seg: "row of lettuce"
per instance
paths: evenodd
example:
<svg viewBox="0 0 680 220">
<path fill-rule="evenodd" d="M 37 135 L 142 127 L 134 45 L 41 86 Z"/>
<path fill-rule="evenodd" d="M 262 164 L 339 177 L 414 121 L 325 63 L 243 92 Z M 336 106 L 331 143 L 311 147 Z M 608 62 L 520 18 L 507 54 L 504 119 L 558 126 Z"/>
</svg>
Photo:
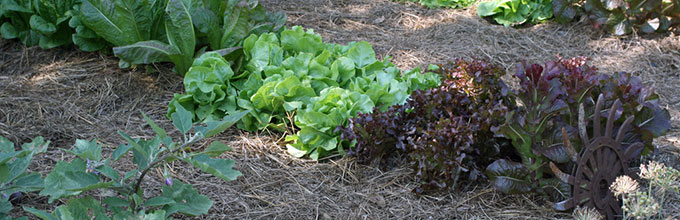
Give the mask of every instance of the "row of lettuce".
<svg viewBox="0 0 680 220">
<path fill-rule="evenodd" d="M 239 122 L 238 127 L 250 131 L 266 129 L 290 132 L 286 139 L 288 152 L 297 157 L 308 156 L 315 160 L 345 150 L 340 145 L 339 133 L 335 130 L 337 126 L 345 124 L 349 118 L 354 117 L 360 112 L 370 112 L 375 107 L 383 110 L 393 105 L 403 103 L 412 92 L 419 89 L 426 89 L 439 84 L 439 76 L 431 72 L 421 73 L 420 69 L 403 72 L 387 59 L 378 60 L 370 44 L 366 42 L 353 42 L 346 45 L 341 45 L 323 42 L 320 36 L 309 29 L 305 31 L 298 26 L 284 30 L 280 34 L 270 33 L 259 35 L 252 35 L 245 40 L 243 45 L 244 61 L 242 66 L 233 68 L 219 53 L 206 53 L 195 60 L 194 64 L 184 77 L 185 94 L 176 94 L 170 103 L 168 115 L 175 112 L 178 105 L 194 113 L 194 121 L 208 121 L 221 118 L 232 111 L 249 110 L 248 114 Z"/>
<path fill-rule="evenodd" d="M 240 174 L 232 169 L 233 161 L 214 158 L 229 148 L 217 142 L 201 153 L 184 152 L 184 147 L 222 131 L 233 124 L 246 131 L 271 130 L 287 133 L 285 141 L 288 152 L 295 157 L 308 157 L 315 160 L 347 153 L 358 158 L 359 162 L 388 165 L 391 157 L 406 155 L 413 167 L 419 186 L 416 192 L 455 186 L 458 181 L 489 178 L 497 189 L 509 193 L 534 191 L 561 197 L 569 197 L 568 185 L 558 180 L 545 164 L 551 162 L 562 168 L 569 166 L 569 156 L 562 142 L 565 133 L 575 146 L 579 146 L 577 113 L 582 105 L 590 118 L 599 95 L 603 94 L 608 107 L 617 99 L 623 103 L 617 116 L 617 127 L 628 116 L 634 116 L 633 127 L 625 137 L 626 143 L 643 142 L 646 147 L 643 153 L 653 150 L 652 139 L 664 134 L 670 127 L 669 113 L 661 107 L 654 91 L 642 85 L 640 79 L 629 74 L 600 74 L 582 58 L 561 59 L 541 65 L 520 63 L 514 75 L 521 82 L 518 89 L 509 89 L 500 78 L 506 73 L 500 68 L 482 61 L 458 60 L 448 64 L 403 72 L 387 58 L 379 60 L 368 42 L 354 42 L 344 45 L 323 42 L 320 35 L 300 27 L 284 28 L 284 14 L 268 12 L 254 0 L 142 0 L 23 1 L 1 0 L 2 37 L 19 39 L 25 44 L 50 48 L 72 44 L 86 51 L 111 50 L 121 61 L 121 66 L 173 61 L 176 73 L 184 75 L 184 94 L 175 94 L 169 104 L 168 116 L 184 136 L 183 142 L 175 143 L 161 128 L 148 121 L 158 136 L 151 140 L 133 139 L 121 133 L 129 143 L 118 147 L 112 158 L 102 159 L 101 146 L 93 142 L 79 142 L 72 151 L 79 159 L 60 165 L 43 181 L 50 182 L 40 194 L 50 196 L 51 200 L 75 196 L 87 191 L 103 188 L 115 189 L 122 196 L 103 201 L 125 217 L 163 218 L 177 212 L 189 215 L 205 214 L 212 203 L 187 184 L 166 182 L 162 198 L 145 200 L 139 187 L 147 171 L 169 161 L 182 160 L 222 179 L 233 180 Z M 25 210 L 47 219 L 66 213 L 105 213 L 94 206 L 84 206 L 92 200 L 83 196 L 51 214 L 29 208 Z M 4 155 L 0 167 L 18 166 L 17 171 L 28 166 L 24 159 L 12 159 L 43 152 L 44 147 L 14 151 L 2 146 Z M 110 165 L 130 150 L 139 169 L 126 172 L 122 178 Z M 9 183 L 26 181 L 27 191 L 38 190 L 39 175 L 12 173 Z M 11 211 L 11 204 L 0 203 L 0 211 Z M 525 2 L 511 2 L 512 7 L 524 7 Z M 189 132 L 196 123 L 206 125 Z M 533 10 L 508 7 L 514 11 Z M 195 201 L 194 206 L 184 204 L 190 200 Z"/>
<path fill-rule="evenodd" d="M 113 51 L 114 55 L 121 59 L 121 67 L 158 62 L 174 62 L 176 73 L 183 75 L 191 65 L 195 56 L 207 51 L 215 51 L 226 54 L 234 51 L 249 34 L 258 34 L 277 31 L 284 25 L 286 18 L 282 12 L 275 13 L 267 11 L 255 0 L 88 0 L 41 1 L 29 0 L 1 0 L 0 5 L 0 34 L 7 39 L 18 39 L 27 46 L 37 45 L 45 49 L 73 45 L 84 51 Z M 233 55 L 236 60 L 239 55 Z"/>
<path fill-rule="evenodd" d="M 419 185 L 416 192 L 455 186 L 457 181 L 490 179 L 496 188 L 507 193 L 541 192 L 558 197 L 569 196 L 569 185 L 557 179 L 547 166 L 551 163 L 567 171 L 572 162 L 563 142 L 561 128 L 565 129 L 568 139 L 578 148 L 584 144 L 580 142 L 578 128 L 579 107 L 584 106 L 585 119 L 593 118 L 595 104 L 601 94 L 607 110 L 617 100 L 623 103 L 617 110 L 615 126 L 621 126 L 629 116 L 633 117 L 632 128 L 624 137 L 624 147 L 641 141 L 646 147 L 634 157 L 654 150 L 652 140 L 670 130 L 670 114 L 659 104 L 659 97 L 652 88 L 645 87 L 639 78 L 627 73 L 601 74 L 582 57 L 555 60 L 543 65 L 520 63 L 514 75 L 520 82 L 519 89 L 511 89 L 500 79 L 505 73 L 502 68 L 479 60 L 459 60 L 443 65 L 432 65 L 426 70 L 400 71 L 388 58 L 379 61 L 369 43 L 353 42 L 346 45 L 326 43 L 312 30 L 297 26 L 280 32 L 249 36 L 243 43 L 244 61 L 237 66 L 216 53 L 206 53 L 197 59 L 184 78 L 185 94 L 176 94 L 169 105 L 168 116 L 183 108 L 192 113 L 194 122 L 218 120 L 232 112 L 249 111 L 236 125 L 247 132 L 268 129 L 287 133 L 285 141 L 288 152 L 297 158 L 306 156 L 315 160 L 347 153 L 362 163 L 387 165 L 393 156 L 407 155 Z"/>
<path fill-rule="evenodd" d="M 540 23 L 553 19 L 561 23 L 567 23 L 583 18 L 588 19 L 595 28 L 603 28 L 616 35 L 623 35 L 635 32 L 651 33 L 656 32 L 665 32 L 680 25 L 680 0 L 549 0 L 491 0 L 482 2 L 477 5 L 477 12 L 480 17 L 489 17 L 499 24 L 507 26 L 515 26 Z M 403 2 L 408 1 L 417 2 L 429 8 L 445 7 L 454 8 L 462 8 L 474 4 L 475 0 L 399 0 Z"/>
<path fill-rule="evenodd" d="M 666 133 L 670 128 L 670 113 L 659 104 L 659 97 L 652 88 L 644 86 L 639 78 L 628 73 L 600 74 L 596 68 L 586 65 L 586 58 L 578 57 L 547 62 L 543 65 L 519 63 L 513 76 L 520 81 L 518 89 L 511 89 L 500 79 L 506 73 L 497 66 L 478 60 L 460 60 L 444 65 L 437 72 L 442 76 L 441 85 L 427 90 L 415 91 L 404 105 L 391 106 L 387 111 L 377 109 L 350 119 L 348 124 L 338 128 L 345 143 L 352 146 L 347 154 L 355 156 L 360 163 L 375 164 L 387 169 L 395 158 L 406 156 L 412 165 L 416 179 L 420 185 L 413 190 L 418 193 L 436 189 L 454 188 L 458 182 L 467 182 L 488 179 L 495 188 L 505 193 L 523 193 L 534 192 L 549 195 L 552 202 L 572 197 L 569 184 L 558 179 L 548 165 L 553 164 L 563 170 L 572 170 L 573 156 L 563 140 L 568 139 L 576 152 L 580 152 L 585 143 L 581 141 L 585 132 L 593 132 L 595 126 L 604 124 L 610 108 L 617 100 L 621 102 L 614 115 L 614 130 L 623 130 L 628 118 L 632 118 L 631 128 L 622 137 L 622 148 L 626 149 L 639 142 L 645 146 L 632 154 L 631 159 L 654 151 L 653 139 Z M 606 110 L 601 112 L 595 112 L 595 103 L 602 101 Z M 594 121 L 595 114 L 603 115 L 600 121 Z M 582 126 L 583 120 L 593 121 Z"/>
</svg>

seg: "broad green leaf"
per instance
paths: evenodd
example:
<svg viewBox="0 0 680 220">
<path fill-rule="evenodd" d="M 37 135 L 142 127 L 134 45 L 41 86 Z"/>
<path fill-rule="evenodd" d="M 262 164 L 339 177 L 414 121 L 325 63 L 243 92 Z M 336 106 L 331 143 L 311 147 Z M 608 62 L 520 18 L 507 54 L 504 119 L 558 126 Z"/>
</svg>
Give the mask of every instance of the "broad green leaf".
<svg viewBox="0 0 680 220">
<path fill-rule="evenodd" d="M 32 161 L 32 155 L 27 151 L 20 151 L 20 154 L 16 156 L 15 160 L 10 163 L 7 163 L 8 167 L 9 167 L 10 173 L 9 177 L 7 181 L 12 181 L 17 178 L 25 174 L 26 170 L 31 163 Z"/>
<path fill-rule="evenodd" d="M 189 5 L 181 0 L 169 0 L 169 1 L 165 10 L 166 14 L 165 27 L 167 32 L 167 36 L 170 47 L 179 52 L 178 55 L 169 56 L 175 65 L 175 69 L 178 74 L 183 75 L 187 72 L 193 60 L 195 51 L 196 41 L 193 25 L 189 11 Z"/>
<path fill-rule="evenodd" d="M 102 144 L 98 144 L 96 138 L 91 141 L 77 139 L 75 144 L 72 150 L 65 150 L 65 151 L 77 156 L 83 160 L 100 161 L 102 158 Z"/>
<path fill-rule="evenodd" d="M 171 61 L 171 56 L 180 53 L 169 45 L 166 44 L 159 41 L 151 40 L 153 41 L 147 41 L 139 42 L 129 45 L 117 47 L 114 47 L 113 50 L 115 56 L 131 64 L 147 64 L 159 62 L 167 62 Z"/>
<path fill-rule="evenodd" d="M 219 159 L 215 159 L 211 158 L 207 155 L 198 155 L 189 161 L 194 165 L 199 168 L 204 172 L 209 173 L 226 181 L 231 181 L 236 180 L 237 177 L 242 175 L 241 172 L 232 169 L 234 162 L 233 160 Z"/>
<path fill-rule="evenodd" d="M 55 33 L 49 36 L 44 35 L 40 36 L 39 44 L 41 49 L 49 49 L 54 48 L 72 43 L 71 38 L 72 40 L 71 34 L 68 30 L 64 30 L 68 28 L 64 26 L 64 29 L 60 29 Z"/>
<path fill-rule="evenodd" d="M 175 181 L 174 185 L 168 186 L 163 186 L 162 191 L 162 197 L 164 197 L 175 201 L 174 204 L 165 205 L 162 209 L 166 211 L 166 217 L 178 212 L 190 216 L 197 216 L 203 214 L 207 214 L 213 202 L 206 196 L 198 194 L 198 191 L 190 184 L 184 184 L 179 181 Z"/>
<path fill-rule="evenodd" d="M 0 218 L 6 214 L 10 213 L 10 212 L 13 208 L 13 204 L 12 206 L 11 202 L 7 201 L 6 198 L 0 198 Z M 11 220 L 11 218 L 9 219 Z"/>
<path fill-rule="evenodd" d="M 171 118 L 173 122 L 173 124 L 181 133 L 186 134 L 192 127 L 192 122 L 193 114 L 185 109 L 185 108 L 178 103 L 175 103 L 176 112 L 171 115 Z"/>
<path fill-rule="evenodd" d="M 215 12 L 205 7 L 209 7 L 211 6 L 202 5 L 198 6 L 194 5 L 191 9 L 191 17 L 196 31 L 200 33 L 206 37 L 208 42 L 213 50 L 221 48 L 220 43 L 221 33 L 219 25 L 220 24 L 219 17 L 215 13 Z M 194 1 L 191 3 L 197 3 L 202 4 L 202 1 Z"/>
<path fill-rule="evenodd" d="M 77 45 L 80 50 L 88 52 L 93 52 L 101 50 L 107 46 L 106 42 L 99 38 L 94 39 L 92 38 L 87 38 L 81 37 L 75 34 L 72 35 L 72 40 L 75 45 Z"/>
<path fill-rule="evenodd" d="M 127 200 L 117 197 L 107 197 L 102 200 L 103 205 L 104 204 L 106 204 L 113 207 L 126 207 L 130 206 L 130 202 Z"/>
<path fill-rule="evenodd" d="M 489 1 L 487 2 L 482 2 L 477 5 L 477 10 L 478 16 L 483 17 L 491 16 L 496 14 L 501 11 L 498 9 L 500 5 L 505 3 L 508 1 Z"/>
<path fill-rule="evenodd" d="M 150 35 L 152 19 L 153 14 L 150 6 L 147 1 L 113 0 L 83 0 L 80 9 L 83 23 L 89 28 L 93 30 L 100 36 L 116 46 L 121 46 L 133 44 L 145 40 L 151 40 Z"/>
<path fill-rule="evenodd" d="M 125 133 L 121 131 L 118 131 L 118 134 L 125 139 L 128 143 L 128 147 L 130 147 L 136 151 L 133 153 L 139 153 L 144 158 L 148 158 L 149 156 L 149 152 L 144 148 L 140 145 L 139 140 L 132 139 L 130 136 Z M 126 153 L 128 149 L 125 149 L 124 145 L 119 145 L 119 148 L 123 147 L 123 151 L 119 152 L 119 154 L 117 153 L 114 155 L 118 155 L 122 156 Z M 115 156 L 113 157 L 116 158 Z"/>
<path fill-rule="evenodd" d="M 211 121 L 205 122 L 206 126 L 197 126 L 195 129 L 197 133 L 203 134 L 204 139 L 214 135 L 222 132 L 236 123 L 240 120 L 247 114 L 251 111 L 247 110 L 245 111 L 239 111 L 231 113 L 223 118 L 221 121 Z"/>
<path fill-rule="evenodd" d="M 50 35 L 56 32 L 57 31 L 57 27 L 53 24 L 47 21 L 38 15 L 36 14 L 30 17 L 30 24 L 31 28 L 37 31 L 41 34 L 46 35 Z"/>
<path fill-rule="evenodd" d="M 30 213 L 34 215 L 43 220 L 60 220 L 60 219 L 49 213 L 45 211 L 36 209 L 35 208 L 27 207 L 24 206 L 23 208 L 25 211 Z"/>
<path fill-rule="evenodd" d="M 248 7 L 241 4 L 236 5 L 238 6 L 225 10 L 223 17 L 223 25 L 222 30 L 223 30 L 220 41 L 220 48 L 224 48 L 238 46 L 238 43 L 248 36 L 250 25 L 248 21 L 249 19 L 248 13 L 249 11 Z"/>
<path fill-rule="evenodd" d="M 4 39 L 12 39 L 17 38 L 19 37 L 19 33 L 16 29 L 11 23 L 7 22 L 4 22 L 0 28 L 0 33 Z"/>
<path fill-rule="evenodd" d="M 44 141 L 43 137 L 41 136 L 37 136 L 39 137 L 34 138 L 32 142 L 22 144 L 22 149 L 26 151 L 32 152 L 34 155 L 37 154 L 46 152 L 49 144 L 50 144 L 50 141 Z"/>
<path fill-rule="evenodd" d="M 103 165 L 103 166 L 97 168 L 96 170 L 105 176 L 111 178 L 114 182 L 118 181 L 120 177 L 118 173 L 119 172 L 115 170 L 111 167 L 107 165 Z"/>
<path fill-rule="evenodd" d="M 19 177 L 14 180 L 14 185 L 18 187 L 15 191 L 28 192 L 37 191 L 42 189 L 44 180 L 43 182 L 42 176 L 38 173 L 33 173 Z"/>
<path fill-rule="evenodd" d="M 375 53 L 372 48 L 370 44 L 367 42 L 362 41 L 354 45 L 354 47 L 348 51 L 348 57 L 353 60 L 358 68 L 361 68 L 373 63 L 377 61 L 375 57 Z"/>
<path fill-rule="evenodd" d="M 138 169 L 134 169 L 136 170 L 133 170 L 126 172 L 122 180 L 122 181 L 126 181 L 131 178 L 136 176 L 140 171 Z"/>
<path fill-rule="evenodd" d="M 7 138 L 0 136 L 0 153 L 11 153 L 15 152 L 15 148 L 14 143 L 8 140 Z"/>
<path fill-rule="evenodd" d="M 163 220 L 167 219 L 165 210 L 156 210 L 152 212 L 154 213 L 145 213 L 144 211 L 140 211 L 139 216 L 138 214 L 137 219 L 142 220 Z"/>
<path fill-rule="evenodd" d="M 232 149 L 228 146 L 220 141 L 213 141 L 210 145 L 205 151 L 201 152 L 201 154 L 204 154 L 210 157 L 217 157 L 221 155 L 223 153 L 227 151 L 231 151 Z"/>
<path fill-rule="evenodd" d="M 98 178 L 95 174 L 86 172 L 86 163 L 77 158 L 70 162 L 59 161 L 53 170 L 49 173 L 45 179 L 45 189 L 40 192 L 40 195 L 45 196 L 50 196 L 49 201 L 51 203 L 57 199 L 80 194 L 80 191 L 72 191 L 72 189 L 86 188 L 86 187 L 100 183 Z"/>
<path fill-rule="evenodd" d="M 9 181 L 10 175 L 10 169 L 8 165 L 6 164 L 1 164 L 0 167 L 0 183 L 4 183 Z"/>
<path fill-rule="evenodd" d="M 168 136 L 167 135 L 166 131 L 160 127 L 145 114 L 142 111 L 142 116 L 143 116 L 147 123 L 161 139 L 163 139 Z"/>
<path fill-rule="evenodd" d="M 94 219 L 101 220 L 110 219 L 106 214 L 106 210 L 100 203 L 98 200 L 96 200 L 89 196 L 87 197 L 69 200 L 66 206 L 73 218 L 71 219 Z"/>
<path fill-rule="evenodd" d="M 169 205 L 176 203 L 175 200 L 166 197 L 162 197 L 158 196 L 160 197 L 154 197 L 147 200 L 146 201 L 143 205 L 143 206 L 148 207 L 160 206 Z"/>
<path fill-rule="evenodd" d="M 0 153 L 0 164 L 4 164 L 6 163 L 15 157 L 25 155 L 28 153 L 26 151 L 12 151 L 14 150 L 13 148 L 11 153 Z"/>
<path fill-rule="evenodd" d="M 120 144 L 112 154 L 111 158 L 113 161 L 117 161 L 118 160 L 128 152 L 132 147 L 132 145 L 126 144 Z"/>
</svg>

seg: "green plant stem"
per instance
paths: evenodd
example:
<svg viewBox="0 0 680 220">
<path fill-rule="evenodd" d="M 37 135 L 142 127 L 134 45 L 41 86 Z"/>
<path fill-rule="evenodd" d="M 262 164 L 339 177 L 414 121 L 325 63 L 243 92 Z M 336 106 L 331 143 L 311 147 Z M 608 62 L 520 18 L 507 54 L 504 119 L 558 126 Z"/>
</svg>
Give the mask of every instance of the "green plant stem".
<svg viewBox="0 0 680 220">
<path fill-rule="evenodd" d="M 623 206 L 625 207 L 627 205 L 627 201 L 626 196 L 625 194 L 622 194 Z M 626 220 L 626 213 L 625 209 L 622 209 L 622 220 Z"/>
<path fill-rule="evenodd" d="M 192 137 L 191 139 L 183 144 L 179 147 L 166 154 L 161 157 L 156 159 L 146 168 L 142 171 L 140 176 L 136 182 L 134 187 L 132 193 L 137 193 L 145 176 L 148 172 L 149 171 L 160 163 L 172 156 L 174 156 L 174 152 L 175 153 L 189 145 L 199 140 L 201 140 L 201 138 L 196 139 Z M 133 200 L 132 203 L 132 209 L 135 210 L 137 205 Z"/>
</svg>

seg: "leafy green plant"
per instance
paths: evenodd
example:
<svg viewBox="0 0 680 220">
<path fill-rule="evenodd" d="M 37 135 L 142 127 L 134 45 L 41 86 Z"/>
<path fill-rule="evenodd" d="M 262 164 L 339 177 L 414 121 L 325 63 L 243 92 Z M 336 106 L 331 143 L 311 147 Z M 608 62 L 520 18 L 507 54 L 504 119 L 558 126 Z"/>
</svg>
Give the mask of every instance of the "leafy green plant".
<svg viewBox="0 0 680 220">
<path fill-rule="evenodd" d="M 133 138 L 122 132 L 118 132 L 129 144 L 120 144 L 108 159 L 102 156 L 102 145 L 95 141 L 77 140 L 73 148 L 65 151 L 78 157 L 69 162 L 60 160 L 45 179 L 45 187 L 39 195 L 49 196 L 50 204 L 58 199 L 74 197 L 89 191 L 104 189 L 115 193 L 100 200 L 87 196 L 68 200 L 65 205 L 57 207 L 53 213 L 49 213 L 29 207 L 23 209 L 43 219 L 109 219 L 108 214 L 112 214 L 113 219 L 163 219 L 175 213 L 193 216 L 207 213 L 212 204 L 210 198 L 199 194 L 192 185 L 179 182 L 166 173 L 162 194 L 151 198 L 146 198 L 142 186 L 149 171 L 173 161 L 183 161 L 226 181 L 235 180 L 241 173 L 232 169 L 233 161 L 215 157 L 230 149 L 226 144 L 214 140 L 204 152 L 195 152 L 188 150 L 191 145 L 225 130 L 237 122 L 247 111 L 235 112 L 218 121 L 208 121 L 204 125 L 192 127 L 191 113 L 177 105 L 177 112 L 172 114 L 173 125 L 183 136 L 182 141 L 176 142 L 161 128 L 144 115 L 147 122 L 157 135 L 153 139 L 147 140 Z M 111 166 L 131 151 L 133 156 L 132 160 L 137 167 L 122 174 Z"/>
<path fill-rule="evenodd" d="M 470 5 L 475 2 L 477 1 L 475 0 L 392 0 L 395 1 L 399 1 L 403 3 L 404 2 L 408 1 L 412 2 L 416 2 L 424 6 L 432 9 L 433 8 L 461 8 L 466 7 Z"/>
<path fill-rule="evenodd" d="M 553 0 L 553 8 L 555 16 L 559 22 L 568 22 L 581 15 L 587 16 L 591 21 L 595 28 L 603 27 L 608 31 L 616 35 L 623 35 L 632 33 L 635 29 L 645 33 L 660 32 L 664 32 L 676 27 L 680 24 L 680 1 L 674 0 L 649 0 L 645 1 L 627 0 Z"/>
<path fill-rule="evenodd" d="M 36 172 L 25 172 L 32 161 L 33 156 L 46 152 L 50 141 L 44 141 L 42 137 L 35 138 L 32 142 L 23 144 L 20 150 L 16 150 L 14 144 L 5 138 L 0 136 L 0 219 L 5 219 L 13 208 L 13 203 L 21 197 L 23 193 L 42 190 L 43 186 L 43 180 L 41 175 Z"/>
<path fill-rule="evenodd" d="M 387 60 L 381 62 L 375 58 L 375 52 L 367 42 L 354 42 L 347 45 L 325 44 L 319 35 L 310 30 L 305 31 L 300 27 L 294 27 L 283 31 L 278 35 L 274 33 L 251 35 L 243 43 L 244 60 L 241 65 L 231 69 L 226 60 L 213 53 L 206 53 L 196 60 L 185 79 L 186 94 L 175 96 L 170 105 L 168 114 L 175 112 L 174 103 L 178 103 L 193 112 L 195 121 L 201 121 L 212 118 L 220 118 L 225 113 L 235 109 L 251 110 L 239 123 L 240 128 L 252 131 L 267 128 L 294 133 L 285 139 L 291 143 L 287 146 L 290 153 L 299 157 L 308 155 L 315 160 L 336 151 L 343 152 L 338 146 L 340 134 L 333 130 L 360 112 L 370 112 L 375 105 L 383 110 L 392 105 L 404 102 L 411 91 L 421 88 L 428 88 L 438 83 L 438 78 L 433 74 L 422 74 L 417 70 L 402 73 L 396 66 Z"/>
<path fill-rule="evenodd" d="M 82 4 L 77 4 L 73 6 L 73 14 L 69 22 L 69 26 L 76 31 L 72 34 L 72 40 L 75 45 L 81 50 L 90 52 L 99 51 L 104 49 L 110 47 L 110 45 L 105 39 L 100 36 L 93 30 L 89 28 L 83 23 L 81 14 L 80 9 Z"/>
<path fill-rule="evenodd" d="M 256 3 L 258 1 L 233 0 L 225 2 L 221 1 L 198 0 L 194 1 L 169 0 L 165 8 L 164 31 L 167 38 L 167 43 L 154 38 L 151 40 L 141 41 L 146 38 L 133 38 L 120 44 L 113 43 L 118 46 L 113 48 L 114 54 L 122 60 L 130 64 L 146 64 L 158 62 L 173 62 L 177 73 L 181 75 L 185 74 L 191 66 L 195 55 L 203 52 L 196 52 L 196 47 L 203 41 L 209 44 L 211 49 L 216 50 L 223 55 L 234 52 L 246 36 L 252 33 L 261 33 L 279 30 L 285 21 L 285 16 L 281 13 L 269 13 Z M 152 27 L 157 26 L 157 22 L 153 20 Z M 205 52 L 207 46 L 200 50 Z M 114 36 L 118 33 L 112 33 Z"/>
<path fill-rule="evenodd" d="M 660 32 L 668 31 L 672 27 L 677 27 L 680 23 L 680 1 L 676 0 L 649 0 L 645 1 L 629 0 L 587 0 L 584 5 L 583 8 L 595 27 L 605 26 L 612 34 L 621 35 L 632 33 L 633 29 L 637 29 L 645 33 Z"/>
<path fill-rule="evenodd" d="M 93 31 L 98 35 L 114 46 L 123 46 L 149 40 L 164 40 L 165 36 L 165 28 L 164 23 L 165 10 L 169 0 L 82 0 L 82 4 L 77 12 L 80 22 Z"/>
<path fill-rule="evenodd" d="M 285 23 L 286 17 L 283 12 L 269 12 L 261 5 L 257 1 L 235 0 L 224 1 L 220 0 L 193 0 L 191 6 L 191 14 L 200 44 L 208 44 L 212 50 L 216 50 L 241 46 L 243 40 L 251 34 L 257 35 L 270 32 L 279 32 Z"/>
<path fill-rule="evenodd" d="M 507 95 L 508 88 L 500 78 L 505 72 L 495 66 L 482 61 L 470 61 L 458 60 L 452 63 L 434 68 L 442 77 L 442 84 L 438 87 L 426 90 L 415 90 L 405 104 L 392 106 L 386 112 L 376 108 L 372 113 L 362 113 L 350 120 L 347 126 L 338 128 L 342 133 L 343 143 L 351 146 L 348 154 L 356 157 L 360 163 L 383 163 L 399 152 L 408 154 L 414 169 L 416 179 L 420 185 L 415 191 L 419 193 L 429 190 L 455 186 L 458 179 L 462 176 L 470 180 L 476 180 L 483 177 L 481 169 L 497 158 L 507 141 L 495 138 L 489 128 L 501 125 L 505 114 L 513 103 Z"/>
<path fill-rule="evenodd" d="M 130 64 L 147 64 L 159 62 L 173 62 L 175 65 L 175 71 L 177 74 L 184 75 L 191 65 L 194 58 L 196 41 L 193 24 L 191 17 L 189 4 L 181 0 L 169 0 L 165 9 L 164 28 L 167 38 L 167 43 L 156 40 L 144 41 L 135 41 L 134 44 L 127 45 L 128 41 L 125 42 L 124 46 L 113 47 L 114 55 L 118 57 L 123 61 Z M 114 45 L 120 45 L 115 42 Z"/>
<path fill-rule="evenodd" d="M 536 64 L 528 65 L 524 62 L 518 65 L 515 77 L 520 80 L 520 88 L 512 94 L 520 102 L 520 106 L 506 115 L 505 124 L 493 129 L 496 133 L 512 140 L 512 144 L 521 158 L 521 163 L 503 159 L 497 161 L 487 167 L 486 173 L 496 188 L 507 193 L 520 193 L 532 191 L 545 192 L 549 189 L 564 190 L 565 186 L 555 179 L 550 171 L 546 171 L 546 166 L 550 161 L 563 167 L 570 161 L 568 151 L 563 144 L 562 139 L 569 139 L 578 153 L 581 147 L 579 136 L 579 113 L 583 105 L 584 118 L 590 118 L 595 114 L 605 114 L 593 110 L 597 98 L 601 93 L 606 100 L 604 109 L 608 109 L 617 98 L 623 103 L 617 111 L 615 124 L 620 125 L 629 116 L 634 116 L 632 127 L 625 135 L 623 143 L 624 148 L 633 143 L 640 142 L 645 144 L 645 151 L 653 150 L 652 139 L 664 134 L 670 127 L 670 116 L 667 110 L 661 108 L 656 94 L 649 88 L 643 86 L 640 79 L 625 73 L 618 73 L 611 76 L 597 73 L 597 69 L 586 65 L 586 58 L 578 57 L 548 62 L 543 66 Z M 642 152 L 634 152 L 639 156 Z M 563 196 L 569 192 L 561 192 Z"/>
<path fill-rule="evenodd" d="M 506 26 L 512 26 L 521 25 L 525 23 L 540 23 L 553 17 L 552 0 L 494 0 L 486 2 L 482 2 L 478 4 L 477 9 L 478 15 L 481 17 L 486 17 L 491 16 L 499 24 Z"/>
<path fill-rule="evenodd" d="M 79 1 L 75 0 L 53 1 L 10 0 L 2 0 L 0 4 L 3 11 L 0 15 L 9 19 L 1 25 L 0 32 L 4 38 L 9 39 L 19 38 L 25 45 L 30 46 L 39 44 L 41 48 L 48 49 L 72 43 L 71 36 L 73 31 L 69 26 L 68 22 L 72 14 L 71 10 Z"/>
<path fill-rule="evenodd" d="M 40 34 L 30 28 L 30 18 L 34 12 L 32 11 L 31 1 L 20 1 L 18 2 L 14 0 L 2 0 L 0 3 L 1 4 L 0 11 L 1 12 L 0 17 L 2 24 L 0 27 L 0 33 L 4 39 L 13 39 L 18 38 L 25 46 L 33 46 L 38 44 L 40 39 Z"/>
</svg>

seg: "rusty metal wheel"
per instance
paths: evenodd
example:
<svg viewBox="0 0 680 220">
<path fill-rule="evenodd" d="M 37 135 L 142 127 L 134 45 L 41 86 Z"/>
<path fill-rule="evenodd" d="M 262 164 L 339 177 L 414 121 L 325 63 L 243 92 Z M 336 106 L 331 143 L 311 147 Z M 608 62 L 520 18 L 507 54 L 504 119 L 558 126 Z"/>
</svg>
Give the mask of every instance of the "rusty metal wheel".
<svg viewBox="0 0 680 220">
<path fill-rule="evenodd" d="M 609 219 L 618 219 L 622 216 L 621 204 L 609 189 L 609 187 L 619 175 L 628 175 L 629 161 L 638 155 L 639 151 L 645 146 L 641 143 L 634 143 L 624 147 L 622 141 L 633 120 L 633 116 L 629 116 L 618 129 L 617 136 L 613 136 L 614 131 L 615 113 L 622 103 L 617 99 L 610 109 L 605 124 L 605 130 L 601 133 L 600 113 L 605 100 L 601 94 L 596 103 L 592 124 L 593 136 L 588 137 L 585 123 L 583 105 L 579 108 L 579 134 L 581 141 L 584 145 L 577 155 L 569 140 L 566 130 L 562 129 L 564 145 L 570 155 L 573 165 L 571 174 L 563 173 L 552 161 L 549 166 L 558 179 L 571 185 L 571 198 L 555 204 L 552 208 L 563 211 L 578 207 L 593 207 Z"/>
</svg>

